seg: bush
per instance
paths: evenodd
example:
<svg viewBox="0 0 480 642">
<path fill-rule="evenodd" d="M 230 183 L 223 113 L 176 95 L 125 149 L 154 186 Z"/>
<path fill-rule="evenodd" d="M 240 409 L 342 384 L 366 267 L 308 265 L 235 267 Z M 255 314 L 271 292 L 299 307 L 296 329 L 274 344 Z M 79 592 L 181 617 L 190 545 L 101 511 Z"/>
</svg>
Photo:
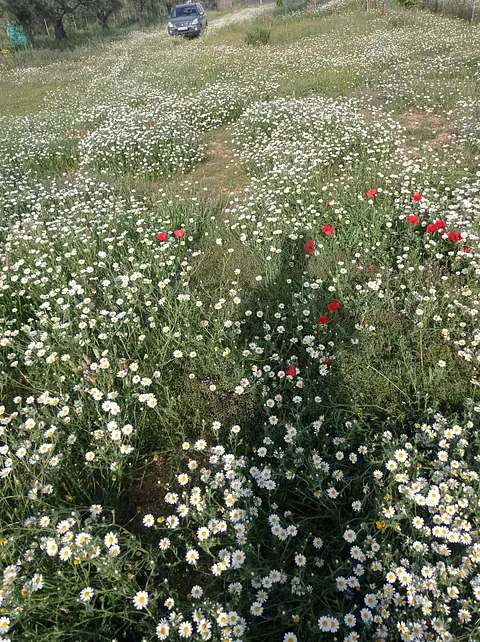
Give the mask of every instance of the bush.
<svg viewBox="0 0 480 642">
<path fill-rule="evenodd" d="M 270 39 L 271 31 L 269 27 L 265 25 L 255 25 L 246 32 L 245 40 L 246 44 L 251 45 L 266 45 Z"/>
</svg>

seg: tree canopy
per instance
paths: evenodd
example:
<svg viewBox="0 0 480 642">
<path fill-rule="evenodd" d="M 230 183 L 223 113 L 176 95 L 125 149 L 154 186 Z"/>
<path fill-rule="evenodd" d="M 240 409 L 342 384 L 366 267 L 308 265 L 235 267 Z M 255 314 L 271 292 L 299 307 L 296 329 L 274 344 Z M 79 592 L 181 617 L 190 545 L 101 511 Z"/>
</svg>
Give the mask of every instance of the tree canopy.
<svg viewBox="0 0 480 642">
<path fill-rule="evenodd" d="M 67 35 L 65 28 L 65 19 L 69 16 L 79 15 L 87 18 L 88 21 L 96 21 L 103 30 L 108 30 L 110 18 L 121 9 L 125 9 L 129 17 L 139 20 L 159 14 L 162 10 L 170 10 L 176 0 L 0 0 L 0 15 L 5 14 L 13 21 L 23 26 L 27 33 L 32 34 L 36 25 L 38 30 L 39 25 L 44 22 L 53 25 L 56 39 L 65 39 Z"/>
</svg>

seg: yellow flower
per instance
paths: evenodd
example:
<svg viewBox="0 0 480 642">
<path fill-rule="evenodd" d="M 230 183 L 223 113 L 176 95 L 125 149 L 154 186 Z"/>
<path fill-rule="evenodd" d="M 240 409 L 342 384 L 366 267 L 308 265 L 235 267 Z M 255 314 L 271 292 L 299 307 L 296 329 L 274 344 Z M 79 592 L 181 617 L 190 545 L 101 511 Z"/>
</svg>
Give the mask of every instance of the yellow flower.
<svg viewBox="0 0 480 642">
<path fill-rule="evenodd" d="M 294 623 L 296 623 L 300 622 L 300 616 L 296 615 L 292 616 L 293 620 Z"/>
<path fill-rule="evenodd" d="M 1 52 L 2 55 L 6 55 L 8 54 L 8 50 L 6 49 L 2 49 Z"/>
<path fill-rule="evenodd" d="M 382 521 L 377 521 L 376 524 L 377 529 L 381 529 L 385 527 L 385 523 L 381 522 Z"/>
</svg>

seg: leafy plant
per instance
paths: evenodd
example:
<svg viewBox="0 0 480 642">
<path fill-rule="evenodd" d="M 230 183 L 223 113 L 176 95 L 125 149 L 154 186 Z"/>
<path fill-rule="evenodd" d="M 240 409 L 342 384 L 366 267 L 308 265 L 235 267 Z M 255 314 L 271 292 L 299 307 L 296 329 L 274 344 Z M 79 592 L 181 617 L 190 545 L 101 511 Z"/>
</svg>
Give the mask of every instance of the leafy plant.
<svg viewBox="0 0 480 642">
<path fill-rule="evenodd" d="M 265 25 L 255 25 L 248 29 L 245 36 L 245 41 L 247 45 L 253 45 L 255 46 L 268 44 L 271 35 L 271 31 L 269 27 Z"/>
</svg>

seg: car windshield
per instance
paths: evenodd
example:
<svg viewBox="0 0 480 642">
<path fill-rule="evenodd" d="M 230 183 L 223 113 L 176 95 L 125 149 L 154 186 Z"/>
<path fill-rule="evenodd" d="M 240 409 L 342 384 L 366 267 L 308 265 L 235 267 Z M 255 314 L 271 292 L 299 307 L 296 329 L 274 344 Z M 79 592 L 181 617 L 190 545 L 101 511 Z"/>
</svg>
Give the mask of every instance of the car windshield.
<svg viewBox="0 0 480 642">
<path fill-rule="evenodd" d="M 186 17 L 197 16 L 198 12 L 196 6 L 191 6 L 187 5 L 185 6 L 177 6 L 172 12 L 172 17 Z"/>
</svg>

